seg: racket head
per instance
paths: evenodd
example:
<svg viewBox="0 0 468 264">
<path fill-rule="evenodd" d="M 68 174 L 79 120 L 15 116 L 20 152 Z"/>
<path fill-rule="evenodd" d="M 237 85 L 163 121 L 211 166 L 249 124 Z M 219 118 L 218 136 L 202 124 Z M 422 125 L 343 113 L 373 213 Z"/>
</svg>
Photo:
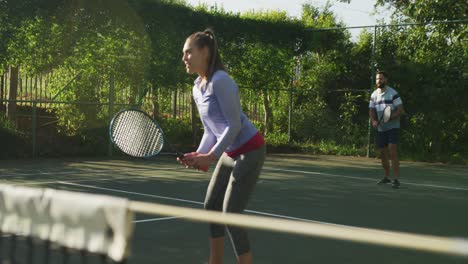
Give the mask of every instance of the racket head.
<svg viewBox="0 0 468 264">
<path fill-rule="evenodd" d="M 111 142 L 120 150 L 130 156 L 141 158 L 147 158 L 152 157 L 160 153 L 164 145 L 164 137 L 163 132 L 158 123 L 146 113 L 140 110 L 134 109 L 124 109 L 115 114 L 110 123 L 109 128 L 109 134 Z"/>
<path fill-rule="evenodd" d="M 383 111 L 381 121 L 381 123 L 387 123 L 390 119 L 392 113 L 392 109 L 391 106 L 386 106 Z"/>
</svg>

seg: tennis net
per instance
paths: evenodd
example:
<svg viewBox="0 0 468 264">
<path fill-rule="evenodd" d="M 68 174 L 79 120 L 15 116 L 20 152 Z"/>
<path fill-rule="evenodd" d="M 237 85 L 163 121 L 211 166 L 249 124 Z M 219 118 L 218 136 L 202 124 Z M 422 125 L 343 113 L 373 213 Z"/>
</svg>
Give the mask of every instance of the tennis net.
<svg viewBox="0 0 468 264">
<path fill-rule="evenodd" d="M 133 222 L 134 213 L 182 218 L 191 221 L 213 223 L 284 233 L 369 244 L 456 256 L 468 258 L 468 239 L 456 238 L 391 231 L 285 219 L 270 217 L 215 212 L 198 209 L 136 201 L 109 196 L 49 189 L 32 188 L 0 184 L 0 229 L 2 236 L 0 247 L 2 259 L 15 264 L 18 257 L 16 243 L 20 237 L 26 246 L 21 257 L 29 263 L 33 260 L 44 259 L 43 263 L 54 258 L 48 253 L 39 253 L 33 248 L 37 240 L 42 240 L 46 251 L 54 249 L 65 264 L 70 251 L 75 252 L 84 260 L 89 254 L 97 255 L 103 262 L 110 260 L 121 264 L 127 260 L 134 227 Z"/>
<path fill-rule="evenodd" d="M 85 262 L 88 256 L 97 256 L 104 261 L 109 260 L 118 263 L 124 263 L 129 253 L 129 247 L 133 229 L 133 214 L 128 208 L 128 199 L 92 194 L 86 194 L 60 190 L 24 187 L 0 184 L 0 223 L 1 239 L 0 250 L 0 263 L 32 263 L 39 260 L 43 263 L 56 263 L 57 257 L 55 253 L 59 250 L 63 263 L 67 263 L 72 253 L 77 253 Z M 34 250 L 38 240 L 42 242 L 44 250 Z"/>
</svg>

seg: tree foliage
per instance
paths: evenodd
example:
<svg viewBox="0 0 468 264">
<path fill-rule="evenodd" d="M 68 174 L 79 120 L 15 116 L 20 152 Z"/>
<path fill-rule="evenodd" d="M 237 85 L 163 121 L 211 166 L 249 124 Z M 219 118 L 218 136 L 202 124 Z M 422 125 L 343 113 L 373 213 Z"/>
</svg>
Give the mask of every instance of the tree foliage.
<svg viewBox="0 0 468 264">
<path fill-rule="evenodd" d="M 464 131 L 468 125 L 468 110 L 467 106 L 468 94 L 465 88 L 468 84 L 465 71 L 468 48 L 466 41 L 467 28 L 465 23 L 434 23 L 426 25 L 405 27 L 396 27 L 382 28 L 379 33 L 377 45 L 377 55 L 380 66 L 392 72 L 392 83 L 402 95 L 407 109 L 407 125 L 404 140 L 412 151 L 419 152 L 424 159 L 434 159 L 438 160 L 450 158 L 457 159 L 466 158 L 468 137 Z M 394 16 L 395 22 L 402 21 L 418 22 L 422 23 L 440 21 L 466 19 L 468 7 L 464 1 L 378 1 L 379 4 L 389 4 L 396 8 Z M 444 158 L 442 153 L 451 153 L 449 157 Z"/>
<path fill-rule="evenodd" d="M 104 120 L 108 120 L 108 115 L 98 103 L 108 103 L 109 83 L 111 75 L 115 80 L 116 93 L 130 86 L 129 98 L 118 97 L 118 101 L 135 100 L 139 88 L 145 85 L 146 68 L 148 64 L 149 42 L 140 19 L 124 1 L 118 3 L 107 1 L 80 1 L 75 5 L 73 1 L 55 1 L 55 5 L 45 5 L 46 10 L 42 11 L 41 1 L 23 2 L 22 6 L 10 6 L 9 12 L 26 13 L 14 28 L 6 30 L 13 33 L 6 44 L 6 57 L 9 64 L 21 66 L 22 71 L 32 75 L 38 73 L 51 72 L 50 92 L 55 95 L 57 100 L 96 103 L 93 107 L 89 105 L 63 105 L 55 109 L 60 119 L 59 123 L 64 131 L 70 134 L 97 126 Z M 69 83 L 79 72 L 81 76 L 75 82 Z M 21 7 L 22 12 L 17 11 Z"/>
<path fill-rule="evenodd" d="M 59 117 L 59 128 L 67 135 L 83 135 L 84 131 L 106 125 L 110 117 L 108 103 L 112 92 L 116 103 L 136 105 L 144 91 L 150 91 L 153 114 L 162 115 L 170 108 L 173 93 L 190 90 L 194 77 L 186 75 L 181 60 L 181 50 L 186 37 L 195 32 L 212 26 L 217 34 L 222 57 L 230 73 L 240 86 L 243 106 L 248 113 L 253 113 L 252 105 L 262 110 L 259 126 L 274 142 L 284 142 L 288 128 L 289 109 L 291 102 L 293 107 L 291 130 L 293 140 L 324 144 L 341 142 L 354 147 L 367 138 L 367 96 L 360 91 L 374 88 L 369 75 L 375 66 L 371 64 L 373 37 L 370 32 L 363 32 L 356 43 L 352 42 L 349 32 L 343 29 L 326 30 L 322 28 L 339 28 L 344 26 L 330 10 L 330 2 L 322 8 L 304 3 L 301 18 L 294 18 L 281 11 L 253 11 L 241 14 L 228 12 L 215 6 L 188 7 L 184 1 L 130 0 L 75 1 L 71 0 L 0 0 L 0 67 L 3 72 L 9 65 L 20 66 L 21 71 L 29 74 L 52 73 L 49 87 L 56 100 L 70 102 L 86 102 L 81 104 L 61 104 L 51 110 Z M 402 95 L 408 114 L 404 119 L 403 151 L 409 156 L 425 153 L 420 158 L 429 160 L 466 159 L 468 141 L 466 131 L 468 125 L 465 63 L 468 51 L 466 43 L 466 23 L 437 23 L 415 26 L 397 26 L 399 22 L 433 22 L 439 20 L 466 19 L 466 4 L 462 1 L 397 1 L 377 0 L 377 5 L 389 5 L 395 8 L 391 27 L 379 27 L 376 32 L 375 63 L 391 74 L 391 83 Z M 169 122 L 174 129 L 189 122 Z"/>
</svg>

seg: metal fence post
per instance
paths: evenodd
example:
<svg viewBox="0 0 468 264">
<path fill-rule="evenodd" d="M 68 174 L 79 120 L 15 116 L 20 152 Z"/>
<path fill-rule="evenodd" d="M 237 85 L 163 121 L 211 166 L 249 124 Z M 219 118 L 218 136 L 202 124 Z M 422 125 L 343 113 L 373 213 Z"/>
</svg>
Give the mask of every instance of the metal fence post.
<svg viewBox="0 0 468 264">
<path fill-rule="evenodd" d="M 109 117 L 109 122 L 110 122 L 113 116 L 114 100 L 114 78 L 113 74 L 110 75 L 109 84 L 109 103 L 108 107 Z M 111 157 L 113 153 L 113 148 L 112 143 L 109 136 L 108 151 L 108 156 L 110 156 Z"/>
<path fill-rule="evenodd" d="M 37 154 L 36 146 L 37 142 L 36 137 L 37 139 L 37 102 L 35 99 L 32 103 L 32 129 L 31 127 L 32 133 L 32 153 L 33 159 L 36 158 Z"/>
<path fill-rule="evenodd" d="M 288 143 L 292 142 L 291 141 L 291 132 L 292 118 L 292 114 L 293 108 L 292 110 L 293 99 L 292 101 L 293 97 L 292 96 L 293 92 L 292 87 L 293 89 L 293 82 L 292 79 L 290 84 L 289 91 L 289 105 L 288 122 Z"/>
<path fill-rule="evenodd" d="M 372 47 L 370 67 L 371 74 L 370 79 L 371 83 L 370 85 L 368 98 L 369 98 L 372 92 L 372 87 L 374 86 L 375 82 L 375 58 L 376 38 L 376 32 L 377 26 L 374 26 L 374 32 L 373 36 Z M 371 137 L 371 133 L 372 127 L 370 117 L 368 120 L 368 135 L 367 150 L 366 157 L 369 158 L 370 156 Z"/>
</svg>

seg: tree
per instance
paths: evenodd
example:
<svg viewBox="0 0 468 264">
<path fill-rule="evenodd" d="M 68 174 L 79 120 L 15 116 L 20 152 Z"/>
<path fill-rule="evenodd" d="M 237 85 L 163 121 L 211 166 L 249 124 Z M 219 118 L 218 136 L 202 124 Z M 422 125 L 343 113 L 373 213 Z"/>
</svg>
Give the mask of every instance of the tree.
<svg viewBox="0 0 468 264">
<path fill-rule="evenodd" d="M 397 1 L 393 0 L 377 0 L 376 5 L 389 5 L 395 8 L 395 12 L 394 15 L 398 16 L 402 15 L 412 19 L 417 22 L 424 22 L 422 23 L 437 21 L 457 20 L 462 19 L 466 19 L 468 14 L 468 7 L 465 0 L 449 0 L 427 1 L 415 1 L 401 0 Z"/>
<path fill-rule="evenodd" d="M 292 77 L 293 59 L 294 61 L 293 51 L 285 49 L 281 49 L 270 44 L 260 43 L 244 44 L 242 57 L 238 66 L 232 69 L 233 76 L 239 76 L 238 80 L 241 87 L 253 87 L 258 93 L 261 105 L 263 106 L 264 116 L 263 122 L 265 135 L 274 131 L 275 116 L 272 105 L 282 108 L 278 105 L 280 99 L 275 91 L 282 87 L 286 87 Z"/>
<path fill-rule="evenodd" d="M 348 61 L 354 61 L 348 56 L 352 46 L 349 40 L 350 34 L 344 30 L 334 30 L 322 31 L 321 28 L 339 27 L 343 26 L 342 23 L 338 22 L 331 11 L 329 3 L 322 9 L 318 8 L 310 4 L 304 4 L 303 7 L 301 22 L 306 28 L 306 39 L 305 37 L 303 52 L 300 57 L 301 74 L 295 89 L 294 107 L 295 111 L 295 137 L 299 139 L 306 139 L 316 141 L 338 138 L 335 132 L 339 123 L 329 121 L 338 118 L 336 110 L 339 106 L 341 98 L 335 95 L 331 96 L 329 91 L 336 90 L 344 86 L 350 81 L 345 78 L 346 74 Z"/>
<path fill-rule="evenodd" d="M 6 63 L 15 66 L 21 66 L 22 72 L 31 75 L 41 73 L 53 72 L 49 85 L 52 94 L 58 95 L 57 100 L 91 102 L 96 103 L 93 108 L 89 105 L 62 105 L 54 110 L 59 114 L 62 130 L 74 135 L 81 130 L 99 126 L 108 120 L 107 108 L 103 108 L 99 103 L 108 103 L 109 81 L 113 76 L 117 93 L 122 93 L 129 89 L 129 98 L 117 97 L 117 101 L 135 101 L 139 90 L 146 85 L 144 79 L 147 75 L 149 47 L 144 25 L 125 0 L 96 2 L 90 0 L 77 2 L 62 0 L 51 1 L 41 0 L 30 0 L 28 1 L 6 1 L 8 24 L 4 26 L 10 37 L 2 43 L 6 54 Z M 81 71 L 81 78 L 67 86 L 65 85 Z"/>
</svg>

